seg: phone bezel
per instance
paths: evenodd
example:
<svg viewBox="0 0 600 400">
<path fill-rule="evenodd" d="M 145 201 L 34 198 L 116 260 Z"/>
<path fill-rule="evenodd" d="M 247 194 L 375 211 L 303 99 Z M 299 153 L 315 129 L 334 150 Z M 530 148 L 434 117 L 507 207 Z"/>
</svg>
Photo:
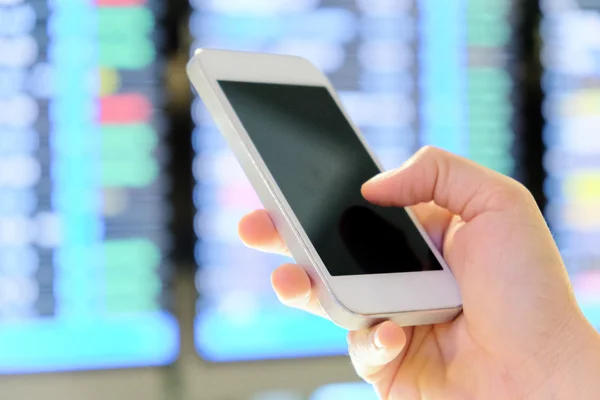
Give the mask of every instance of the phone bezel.
<svg viewBox="0 0 600 400">
<path fill-rule="evenodd" d="M 383 170 L 381 164 L 344 108 L 340 99 L 328 78 L 307 60 L 299 57 L 256 53 L 200 49 L 188 64 L 188 74 L 201 97 L 206 91 L 219 105 L 213 103 L 211 113 L 222 133 L 230 143 L 234 140 L 242 146 L 268 189 L 269 195 L 275 197 L 280 214 L 279 223 L 284 220 L 291 228 L 330 293 L 349 311 L 364 316 L 374 316 L 395 313 L 461 308 L 462 301 L 458 287 L 449 267 L 411 210 L 407 207 L 407 212 L 443 269 L 438 271 L 426 271 L 373 275 L 331 276 L 300 224 L 259 153 L 220 86 L 218 81 L 231 81 L 314 86 L 326 87 L 379 169 Z M 247 174 L 248 166 L 241 165 Z"/>
</svg>

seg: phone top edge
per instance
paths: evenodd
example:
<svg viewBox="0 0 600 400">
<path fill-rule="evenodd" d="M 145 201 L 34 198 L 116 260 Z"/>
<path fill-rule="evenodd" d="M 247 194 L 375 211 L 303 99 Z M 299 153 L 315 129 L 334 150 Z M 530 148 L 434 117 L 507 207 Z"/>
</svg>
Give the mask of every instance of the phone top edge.
<svg viewBox="0 0 600 400">
<path fill-rule="evenodd" d="M 200 47 L 195 49 L 188 63 L 195 59 L 201 59 L 219 56 L 246 58 L 246 62 L 250 58 L 254 59 L 258 57 L 262 58 L 265 57 L 281 59 L 284 58 L 290 60 L 302 61 L 304 63 L 310 65 L 311 68 L 322 73 L 316 66 L 316 65 L 306 58 L 297 55 L 278 53 L 274 53 L 251 51 L 230 50 L 214 48 L 204 48 Z"/>
</svg>

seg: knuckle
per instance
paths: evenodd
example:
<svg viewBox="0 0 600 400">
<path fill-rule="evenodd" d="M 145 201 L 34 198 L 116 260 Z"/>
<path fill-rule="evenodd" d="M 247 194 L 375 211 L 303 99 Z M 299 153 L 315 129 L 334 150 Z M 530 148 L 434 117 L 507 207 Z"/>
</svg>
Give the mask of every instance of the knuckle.
<svg viewBox="0 0 600 400">
<path fill-rule="evenodd" d="M 515 186 L 515 190 L 524 201 L 526 201 L 534 203 L 536 202 L 534 197 L 530 190 L 523 184 L 517 181 L 513 181 Z"/>
<path fill-rule="evenodd" d="M 423 170 L 423 173 L 432 173 L 432 171 L 436 171 L 444 173 L 448 172 L 451 159 L 453 155 L 445 150 L 429 145 L 428 145 L 421 148 L 414 156 L 414 164 L 418 164 L 421 166 L 417 169 Z"/>
<path fill-rule="evenodd" d="M 441 149 L 431 145 L 425 145 L 416 153 L 416 157 L 419 158 L 430 158 L 438 156 L 442 151 Z"/>
<path fill-rule="evenodd" d="M 506 189 L 507 195 L 511 197 L 515 201 L 524 202 L 528 202 L 533 199 L 533 196 L 529 190 L 521 183 L 515 180 L 509 178 L 510 182 Z"/>
<path fill-rule="evenodd" d="M 532 201 L 533 197 L 529 191 L 522 184 L 515 181 L 513 181 L 506 184 L 500 184 L 493 186 L 489 192 L 487 205 L 489 209 L 495 209 L 504 208 L 528 204 Z"/>
<path fill-rule="evenodd" d="M 446 159 L 450 157 L 455 156 L 454 154 L 443 149 L 432 145 L 425 145 L 416 153 L 421 157 L 427 159 Z"/>
</svg>

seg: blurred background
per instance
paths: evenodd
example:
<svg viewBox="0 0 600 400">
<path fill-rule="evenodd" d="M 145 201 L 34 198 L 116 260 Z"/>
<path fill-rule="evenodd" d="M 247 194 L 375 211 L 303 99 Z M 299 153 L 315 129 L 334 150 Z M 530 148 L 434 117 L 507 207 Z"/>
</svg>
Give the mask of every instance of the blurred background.
<svg viewBox="0 0 600 400">
<path fill-rule="evenodd" d="M 191 0 L 0 0 L 0 391 L 2 399 L 129 399 L 138 397 L 150 400 L 375 400 L 369 386 L 359 383 L 346 357 L 345 332 L 322 320 L 280 307 L 269 287 L 269 272 L 285 260 L 246 249 L 235 236 L 238 217 L 261 205 L 201 104 L 192 94 L 183 68 L 194 48 L 205 47 L 296 54 L 308 58 L 328 74 L 347 108 L 386 167 L 398 166 L 422 145 L 431 144 L 453 151 L 518 179 L 529 187 L 543 209 L 563 254 L 581 305 L 589 319 L 600 329 L 600 57 L 600 0 Z"/>
</svg>

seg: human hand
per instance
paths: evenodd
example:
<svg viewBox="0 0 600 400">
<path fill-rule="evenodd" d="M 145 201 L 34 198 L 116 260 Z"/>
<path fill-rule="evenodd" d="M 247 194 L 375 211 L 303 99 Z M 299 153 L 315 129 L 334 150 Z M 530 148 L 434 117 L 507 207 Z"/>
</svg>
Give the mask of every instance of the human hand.
<svg viewBox="0 0 600 400">
<path fill-rule="evenodd" d="M 541 399 L 597 399 L 600 391 L 600 338 L 582 314 L 576 303 L 562 260 L 543 218 L 531 194 L 514 180 L 438 149 L 428 147 L 419 152 L 401 168 L 381 175 L 366 183 L 362 189 L 365 199 L 382 206 L 412 208 L 451 268 L 458 282 L 463 298 L 463 313 L 451 323 L 402 329 L 389 321 L 368 329 L 349 333 L 349 352 L 358 374 L 373 385 L 383 400 L 432 399 Z M 273 287 L 284 304 L 326 317 L 311 289 L 311 280 L 301 267 L 289 263 L 277 269 L 272 276 Z M 249 246 L 263 251 L 288 254 L 285 245 L 265 211 L 255 211 L 242 219 L 239 228 L 240 237 Z"/>
</svg>

